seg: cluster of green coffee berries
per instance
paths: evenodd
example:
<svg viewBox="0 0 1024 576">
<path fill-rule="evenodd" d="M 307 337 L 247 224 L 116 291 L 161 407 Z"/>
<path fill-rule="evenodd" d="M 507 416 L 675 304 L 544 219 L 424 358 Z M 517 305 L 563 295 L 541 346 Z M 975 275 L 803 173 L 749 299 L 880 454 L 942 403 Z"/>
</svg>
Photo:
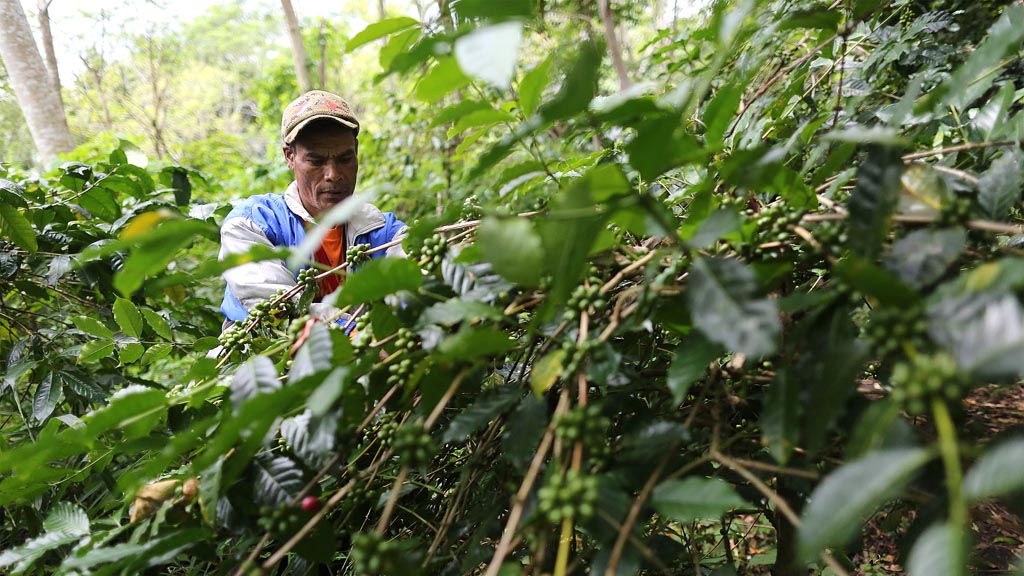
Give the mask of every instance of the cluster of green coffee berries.
<svg viewBox="0 0 1024 576">
<path fill-rule="evenodd" d="M 272 297 L 258 302 L 249 310 L 247 318 L 241 323 L 247 325 L 253 322 L 255 326 L 268 325 L 266 324 L 277 325 L 285 317 L 291 315 L 292 311 L 292 305 L 291 301 L 282 299 L 286 289 L 279 289 Z"/>
<path fill-rule="evenodd" d="M 566 353 L 568 358 L 563 365 L 563 375 L 569 377 L 576 373 L 580 368 L 588 353 L 600 343 L 595 340 L 587 340 L 579 343 L 570 341 L 565 343 L 562 348 Z"/>
<path fill-rule="evenodd" d="M 244 351 L 252 341 L 251 334 L 245 329 L 244 322 L 237 322 L 219 334 L 219 341 L 222 347 L 229 351 L 233 350 Z"/>
<path fill-rule="evenodd" d="M 418 346 L 418 341 L 415 334 L 411 331 L 405 328 L 399 328 L 396 334 L 395 347 L 396 345 L 396 351 L 404 351 L 408 353 L 416 350 Z"/>
<path fill-rule="evenodd" d="M 593 515 L 598 497 L 598 484 L 597 477 L 579 472 L 570 470 L 563 476 L 557 473 L 549 475 L 544 485 L 538 491 L 538 509 L 550 523 L 558 523 L 567 518 L 587 519 Z"/>
<path fill-rule="evenodd" d="M 748 208 L 744 211 L 744 215 L 755 223 L 757 230 L 751 242 L 752 249 L 755 256 L 764 255 L 764 251 L 761 247 L 762 244 L 773 242 L 783 242 L 790 238 L 792 234 L 791 229 L 800 223 L 805 213 L 803 210 L 791 208 L 787 203 L 781 201 L 764 207 L 758 212 Z"/>
<path fill-rule="evenodd" d="M 412 373 L 415 367 L 411 358 L 405 357 L 388 365 L 388 370 L 389 374 L 386 382 L 388 386 L 392 386 L 406 382 Z"/>
<path fill-rule="evenodd" d="M 380 535 L 374 532 L 361 532 L 354 535 L 352 539 L 351 559 L 353 566 L 353 573 L 369 575 L 391 573 L 393 564 L 391 556 L 395 551 L 395 545 Z"/>
<path fill-rule="evenodd" d="M 371 244 L 355 244 L 347 249 L 345 259 L 350 269 L 363 265 L 371 258 L 368 252 L 371 247 Z"/>
<path fill-rule="evenodd" d="M 590 405 L 585 407 L 578 406 L 568 411 L 557 419 L 555 430 L 558 437 L 565 442 L 581 441 L 586 448 L 588 457 L 596 463 L 601 464 L 609 454 L 609 447 L 607 443 L 607 432 L 611 423 L 609 418 L 603 415 L 599 406 L 595 405 Z"/>
<path fill-rule="evenodd" d="M 558 437 L 565 441 L 572 442 L 579 440 L 584 442 L 588 446 L 604 443 L 605 434 L 610 424 L 610 420 L 602 414 L 599 406 L 595 405 L 584 406 L 578 406 L 568 411 L 557 419 L 555 430 Z"/>
<path fill-rule="evenodd" d="M 447 240 L 440 234 L 436 234 L 423 240 L 422 246 L 417 255 L 415 255 L 421 267 L 428 272 L 436 270 L 440 265 L 448 248 Z"/>
<path fill-rule="evenodd" d="M 963 224 L 970 219 L 972 208 L 971 198 L 958 196 L 942 206 L 936 224 L 941 227 L 945 227 Z"/>
<path fill-rule="evenodd" d="M 295 532 L 308 521 L 311 513 L 316 511 L 320 506 L 319 498 L 312 496 L 307 496 L 299 506 L 261 506 L 259 510 L 260 516 L 257 523 L 262 529 L 277 536 L 289 535 Z"/>
<path fill-rule="evenodd" d="M 905 345 L 918 349 L 928 348 L 928 340 L 926 335 L 927 325 L 923 311 L 920 307 L 901 308 L 897 307 L 885 307 L 873 310 L 868 324 L 865 330 L 865 334 L 876 356 L 885 357 L 902 351 Z"/>
<path fill-rule="evenodd" d="M 572 293 L 566 305 L 566 309 L 562 316 L 566 321 L 571 321 L 579 317 L 582 312 L 594 313 L 603 309 L 607 303 L 600 293 L 600 283 L 588 283 L 577 286 Z"/>
<path fill-rule="evenodd" d="M 435 449 L 433 440 L 421 422 L 408 422 L 396 430 L 393 435 L 392 446 L 402 464 L 411 467 L 417 467 L 429 463 L 433 458 Z"/>
<path fill-rule="evenodd" d="M 316 285 L 317 281 L 318 270 L 314 268 L 306 268 L 299 271 L 296 280 L 296 284 L 311 287 Z"/>
<path fill-rule="evenodd" d="M 845 224 L 838 221 L 831 222 L 823 222 L 816 226 L 812 232 L 813 237 L 818 243 L 818 253 L 828 258 L 838 259 L 842 257 L 844 253 L 844 248 L 847 244 L 849 239 Z"/>
<path fill-rule="evenodd" d="M 958 401 L 966 388 L 966 380 L 958 368 L 954 359 L 947 354 L 942 352 L 934 354 L 918 354 L 908 361 L 901 361 L 894 366 L 890 379 L 892 389 L 891 396 L 893 400 L 903 406 L 908 413 L 917 415 L 925 413 L 932 399 L 939 398 L 948 401 Z"/>
</svg>

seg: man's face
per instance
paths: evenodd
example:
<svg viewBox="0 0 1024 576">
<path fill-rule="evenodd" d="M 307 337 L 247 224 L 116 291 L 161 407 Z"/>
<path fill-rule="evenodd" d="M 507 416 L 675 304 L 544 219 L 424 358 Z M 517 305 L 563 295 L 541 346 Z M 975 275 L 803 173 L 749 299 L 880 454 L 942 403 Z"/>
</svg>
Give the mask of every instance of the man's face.
<svg viewBox="0 0 1024 576">
<path fill-rule="evenodd" d="M 358 169 L 357 149 L 358 143 L 353 131 L 325 123 L 316 123 L 303 130 L 294 142 L 294 152 L 288 145 L 283 146 L 289 169 L 293 171 L 300 199 L 311 216 L 317 218 L 354 193 Z"/>
</svg>

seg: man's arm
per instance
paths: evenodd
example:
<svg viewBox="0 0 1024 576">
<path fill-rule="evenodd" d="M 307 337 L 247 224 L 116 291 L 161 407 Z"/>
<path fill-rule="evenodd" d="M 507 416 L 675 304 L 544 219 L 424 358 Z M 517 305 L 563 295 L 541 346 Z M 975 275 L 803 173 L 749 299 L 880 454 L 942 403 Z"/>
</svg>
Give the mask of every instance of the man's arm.
<svg viewBox="0 0 1024 576">
<path fill-rule="evenodd" d="M 269 298 L 282 289 L 289 289 L 295 285 L 294 276 L 281 259 L 275 259 L 243 264 L 226 271 L 223 276 L 232 293 L 247 310 L 259 301 Z M 256 224 L 247 218 L 237 217 L 226 220 L 221 229 L 221 246 L 219 257 L 222 261 L 227 255 L 248 253 L 255 245 L 263 245 L 270 248 L 274 247 L 265 234 Z"/>
</svg>

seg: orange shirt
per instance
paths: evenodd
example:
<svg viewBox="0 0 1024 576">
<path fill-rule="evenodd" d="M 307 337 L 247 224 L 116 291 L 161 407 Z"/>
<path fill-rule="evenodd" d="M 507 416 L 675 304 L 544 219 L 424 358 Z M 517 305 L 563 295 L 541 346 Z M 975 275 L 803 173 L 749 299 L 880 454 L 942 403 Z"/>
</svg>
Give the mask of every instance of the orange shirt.
<svg viewBox="0 0 1024 576">
<path fill-rule="evenodd" d="M 345 262 L 345 246 L 344 225 L 339 225 L 330 229 L 325 236 L 320 246 L 314 254 L 314 261 L 327 269 L 332 269 Z M 335 291 L 340 285 L 343 273 L 337 273 L 318 280 L 318 296 L 317 300 Z"/>
</svg>

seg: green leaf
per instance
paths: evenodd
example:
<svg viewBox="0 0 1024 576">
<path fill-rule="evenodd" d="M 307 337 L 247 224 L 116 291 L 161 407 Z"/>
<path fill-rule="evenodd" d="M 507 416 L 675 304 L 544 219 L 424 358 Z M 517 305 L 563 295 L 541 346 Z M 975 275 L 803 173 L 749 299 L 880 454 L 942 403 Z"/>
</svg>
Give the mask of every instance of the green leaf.
<svg viewBox="0 0 1024 576">
<path fill-rule="evenodd" d="M 685 130 L 678 114 L 674 112 L 663 112 L 657 116 L 648 118 L 636 126 L 637 135 L 624 147 L 629 156 L 629 162 L 641 175 L 645 180 L 652 181 L 669 169 L 683 165 L 702 161 L 707 155 L 707 151 L 696 138 Z"/>
<path fill-rule="evenodd" d="M 107 547 L 94 548 L 80 556 L 67 556 L 61 565 L 62 573 L 70 573 L 77 570 L 90 568 L 99 564 L 115 563 L 120 570 L 106 573 L 143 573 L 145 568 L 161 564 L 181 555 L 184 551 L 198 543 L 209 539 L 210 535 L 201 530 L 193 529 L 183 529 L 153 538 L 143 543 L 126 542 Z"/>
<path fill-rule="evenodd" d="M 109 189 L 99 186 L 94 186 L 78 197 L 78 203 L 94 217 L 107 222 L 114 222 L 121 214 L 120 206 L 115 197 L 116 193 Z"/>
<path fill-rule="evenodd" d="M 286 457 L 265 454 L 256 458 L 253 463 L 256 479 L 254 487 L 254 496 L 257 503 L 263 505 L 278 508 L 284 506 L 301 492 L 305 484 L 302 470 L 294 460 Z"/>
<path fill-rule="evenodd" d="M 849 255 L 836 263 L 833 268 L 834 273 L 853 288 L 875 299 L 880 303 L 887 306 L 909 306 L 915 304 L 919 299 L 918 295 L 894 274 L 882 268 L 875 265 L 866 259 L 853 255 Z"/>
<path fill-rule="evenodd" d="M 142 307 L 141 312 L 147 323 L 157 335 L 168 340 L 172 340 L 173 338 L 171 327 L 166 319 L 158 313 L 148 308 Z"/>
<path fill-rule="evenodd" d="M 511 462 L 519 472 L 524 473 L 527 465 L 535 452 L 548 423 L 547 403 L 542 399 L 534 395 L 527 395 L 520 402 L 519 406 L 508 417 L 502 437 L 503 456 Z"/>
<path fill-rule="evenodd" d="M 136 342 L 129 342 L 120 349 L 118 355 L 119 359 L 122 364 L 130 364 L 135 362 L 142 357 L 146 350 L 143 344 Z"/>
<path fill-rule="evenodd" d="M 504 386 L 499 388 L 492 388 L 479 395 L 475 402 L 455 417 L 444 433 L 441 440 L 442 444 L 452 442 L 462 442 L 471 434 L 479 429 L 517 403 L 521 397 L 521 390 L 515 386 Z"/>
<path fill-rule="evenodd" d="M 80 330 L 88 334 L 102 338 L 111 339 L 114 334 L 109 328 L 99 321 L 93 318 L 84 316 L 79 316 L 71 319 L 75 326 Z"/>
<path fill-rule="evenodd" d="M 674 521 L 685 523 L 701 519 L 720 519 L 723 514 L 731 509 L 749 506 L 735 491 L 731 485 L 721 479 L 696 477 L 691 476 L 683 479 L 670 480 L 660 483 L 653 491 L 651 497 L 651 505 L 659 515 Z"/>
<path fill-rule="evenodd" d="M 896 243 L 884 258 L 885 265 L 891 271 L 896 273 L 902 281 L 915 288 L 923 288 L 940 279 L 949 267 L 957 261 L 966 244 L 966 232 L 961 228 L 927 229 L 913 231 Z"/>
<path fill-rule="evenodd" d="M 60 371 L 58 375 L 62 384 L 75 394 L 93 403 L 102 404 L 106 402 L 108 397 L 107 393 L 94 381 L 73 368 L 66 367 Z"/>
<path fill-rule="evenodd" d="M 113 306 L 113 311 L 115 320 L 123 332 L 135 338 L 140 338 L 144 327 L 143 318 L 137 307 L 130 301 L 124 298 L 117 297 Z"/>
<path fill-rule="evenodd" d="M 170 354 L 173 349 L 173 345 L 166 343 L 158 343 L 150 346 L 145 352 L 139 362 L 143 365 L 146 365 L 163 358 Z"/>
<path fill-rule="evenodd" d="M 685 399 L 691 385 L 702 378 L 707 373 L 710 363 L 716 360 L 722 353 L 721 348 L 698 334 L 694 334 L 687 338 L 676 348 L 674 358 L 668 370 L 667 381 L 668 388 L 672 394 L 675 405 L 681 404 Z"/>
<path fill-rule="evenodd" d="M 703 119 L 705 130 L 704 134 L 708 147 L 719 148 L 723 142 L 723 136 L 737 114 L 744 87 L 739 85 L 728 84 L 715 94 L 704 110 Z"/>
<path fill-rule="evenodd" d="M 282 438 L 295 456 L 312 469 L 318 469 L 326 463 L 335 447 L 335 435 L 338 425 L 338 419 L 330 417 L 313 419 L 311 412 L 308 410 L 300 414 L 282 421 L 280 428 Z"/>
<path fill-rule="evenodd" d="M 456 11 L 460 19 L 484 19 L 492 21 L 513 18 L 529 19 L 535 15 L 537 3 L 532 0 L 503 0 L 497 3 L 490 0 L 460 0 L 459 2 L 450 4 Z"/>
<path fill-rule="evenodd" d="M 15 206 L 0 201 L 0 233 L 9 240 L 22 249 L 30 252 L 34 252 L 38 250 L 38 246 L 35 232 L 31 224 L 28 220 Z"/>
<path fill-rule="evenodd" d="M 412 18 L 404 16 L 384 19 L 369 25 L 350 39 L 347 43 L 345 48 L 346 52 L 350 52 L 363 45 L 392 34 L 410 28 L 414 26 L 418 26 L 419 22 Z"/>
<path fill-rule="evenodd" d="M 188 172 L 186 169 L 179 167 L 172 167 L 171 185 L 174 190 L 175 203 L 179 206 L 187 206 L 191 200 L 192 190 L 192 185 L 189 179 Z"/>
<path fill-rule="evenodd" d="M 951 352 L 962 369 L 980 378 L 1000 379 L 1014 377 L 1024 374 L 1024 310 L 1016 297 L 1010 294 L 982 293 L 944 299 L 933 304 L 928 309 L 929 335 L 938 343 Z"/>
<path fill-rule="evenodd" d="M 41 422 L 50 416 L 63 397 L 63 392 L 60 380 L 53 377 L 53 372 L 48 372 L 38 385 L 33 399 L 32 414 L 37 421 Z"/>
<path fill-rule="evenodd" d="M 0 178 L 0 204 L 6 204 L 21 208 L 27 208 L 28 204 L 25 198 L 25 191 L 23 187 L 16 183 L 4 178 Z"/>
<path fill-rule="evenodd" d="M 501 311 L 484 303 L 464 300 L 457 298 L 454 298 L 435 304 L 428 308 L 421 314 L 418 325 L 424 327 L 433 324 L 450 327 L 465 321 L 488 320 L 497 321 L 503 317 Z"/>
<path fill-rule="evenodd" d="M 382 299 L 386 296 L 403 290 L 416 291 L 422 284 L 422 274 L 417 264 L 411 260 L 396 258 L 377 258 L 362 267 L 357 271 L 347 277 L 334 305 L 340 308 L 356 304 L 367 303 Z"/>
<path fill-rule="evenodd" d="M 98 339 L 87 342 L 83 345 L 81 349 L 77 360 L 79 364 L 91 362 L 107 357 L 113 353 L 116 345 L 113 340 L 105 339 Z"/>
<path fill-rule="evenodd" d="M 776 346 L 775 341 L 781 329 L 781 325 L 774 300 L 755 298 L 759 289 L 753 272 L 737 260 L 696 258 L 691 269 L 690 287 L 687 293 L 687 298 L 694 321 L 700 329 L 710 340 L 724 345 L 728 350 L 742 353 L 752 358 L 758 357 L 772 353 Z"/>
<path fill-rule="evenodd" d="M 920 467 L 932 458 L 932 452 L 911 447 L 870 453 L 866 457 L 845 464 L 825 478 L 814 491 L 804 512 L 799 532 L 799 545 L 800 557 L 806 561 L 814 560 L 825 547 L 841 547 L 859 530 L 861 523 L 885 501 L 898 495 Z"/>
<path fill-rule="evenodd" d="M 549 57 L 533 67 L 524 75 L 518 86 L 518 99 L 521 110 L 526 117 L 532 116 L 537 109 L 539 103 L 544 90 L 547 85 L 550 71 L 553 60 Z"/>
<path fill-rule="evenodd" d="M 967 574 L 966 568 L 968 547 L 963 528 L 940 522 L 932 525 L 923 533 L 918 538 L 910 552 L 907 562 L 907 575 L 912 576 L 931 576 L 941 574 L 945 576 L 963 576 Z"/>
<path fill-rule="evenodd" d="M 455 123 L 468 116 L 478 112 L 486 112 L 488 111 L 501 114 L 504 113 L 496 110 L 489 103 L 478 100 L 470 100 L 462 100 L 443 109 L 437 114 L 432 116 L 430 120 L 430 126 L 438 126 L 448 123 Z"/>
<path fill-rule="evenodd" d="M 19 574 L 26 571 L 41 557 L 49 551 L 79 540 L 82 536 L 57 532 L 50 532 L 30 540 L 21 546 L 4 551 L 0 555 L 0 568 L 5 568 L 14 565 L 11 574 Z"/>
<path fill-rule="evenodd" d="M 971 121 L 971 128 L 977 132 L 981 140 L 986 141 L 994 140 L 996 136 L 1001 136 L 1008 123 L 1008 111 L 1013 105 L 1015 89 L 1013 82 L 1008 82 L 1001 87 L 997 93 L 990 98 L 989 102 L 982 107 Z"/>
<path fill-rule="evenodd" d="M 490 217 L 482 221 L 477 232 L 476 243 L 486 261 L 491 263 L 494 271 L 507 279 L 527 287 L 535 287 L 539 285 L 545 255 L 541 240 L 530 221 L 518 218 L 501 219 Z"/>
<path fill-rule="evenodd" d="M 515 119 L 512 115 L 506 112 L 497 110 L 490 108 L 470 112 L 459 118 L 457 122 L 447 133 L 448 138 L 452 138 L 472 128 L 485 127 L 489 127 L 502 122 L 507 122 Z"/>
<path fill-rule="evenodd" d="M 480 358 L 499 355 L 516 347 L 517 341 L 498 329 L 491 327 L 465 327 L 457 333 L 443 340 L 438 346 L 438 350 L 443 357 L 449 360 L 471 361 Z"/>
<path fill-rule="evenodd" d="M 597 90 L 598 70 L 601 59 L 601 53 L 593 42 L 584 42 L 577 57 L 573 61 L 573 67 L 567 76 L 560 89 L 551 99 L 540 106 L 539 113 L 545 122 L 549 122 L 569 118 L 587 109 Z"/>
<path fill-rule="evenodd" d="M 456 39 L 454 46 L 454 54 L 459 66 L 466 75 L 482 81 L 500 90 L 508 89 L 515 72 L 522 36 L 522 22 L 510 21 L 475 29 L 467 34 Z"/>
<path fill-rule="evenodd" d="M 901 176 L 903 172 L 903 162 L 898 149 L 889 147 L 876 147 L 870 149 L 867 157 L 858 169 L 856 186 L 849 200 L 849 229 L 850 247 L 860 255 L 873 260 L 878 254 L 888 232 L 890 219 L 899 199 L 901 188 Z"/>
<path fill-rule="evenodd" d="M 332 409 L 338 398 L 342 397 L 346 390 L 346 377 L 348 373 L 348 369 L 344 367 L 338 367 L 328 374 L 310 396 L 308 402 L 313 416 L 318 418 L 326 415 Z"/>
<path fill-rule="evenodd" d="M 765 404 L 761 415 L 760 426 L 769 452 L 776 461 L 784 465 L 798 443 L 803 405 L 800 401 L 800 386 L 789 370 L 780 369 L 776 373 L 765 399 Z"/>
<path fill-rule="evenodd" d="M 470 78 L 464 74 L 455 59 L 451 57 L 443 57 L 438 59 L 437 64 L 425 75 L 421 78 L 415 90 L 415 97 L 429 104 L 434 104 L 446 95 L 471 83 Z"/>
<path fill-rule="evenodd" d="M 1018 148 L 1005 152 L 993 162 L 989 169 L 978 178 L 978 201 L 986 216 L 993 219 L 1000 220 L 1005 219 L 1016 202 L 1020 200 L 1024 185 L 1024 154 Z"/>
<path fill-rule="evenodd" d="M 278 374 L 272 361 L 266 356 L 258 355 L 253 357 L 239 368 L 232 380 L 230 387 L 230 397 L 236 415 L 246 401 L 259 395 L 275 391 L 283 387 L 277 378 Z"/>
<path fill-rule="evenodd" d="M 1003 442 L 988 451 L 974 463 L 964 478 L 963 489 L 965 497 L 973 501 L 1002 496 L 1024 489 L 1024 438 L 1016 438 Z"/>
<path fill-rule="evenodd" d="M 58 502 L 50 512 L 43 523 L 44 530 L 49 533 L 62 533 L 75 536 L 83 536 L 89 534 L 90 530 L 89 519 L 84 510 L 74 504 L 66 502 Z"/>
<path fill-rule="evenodd" d="M 799 28 L 806 28 L 828 30 L 834 31 L 841 21 L 842 16 L 841 12 L 823 7 L 805 10 L 795 10 L 785 16 L 778 28 L 779 31 L 791 30 Z"/>
<path fill-rule="evenodd" d="M 306 341 L 295 353 L 288 380 L 291 383 L 320 372 L 329 370 L 334 367 L 333 356 L 333 344 L 327 326 L 322 322 L 317 322 L 313 326 Z"/>
<path fill-rule="evenodd" d="M 563 365 L 567 352 L 561 348 L 553 351 L 536 361 L 531 372 L 530 383 L 531 388 L 536 396 L 540 397 L 557 381 L 563 370 Z"/>
</svg>

